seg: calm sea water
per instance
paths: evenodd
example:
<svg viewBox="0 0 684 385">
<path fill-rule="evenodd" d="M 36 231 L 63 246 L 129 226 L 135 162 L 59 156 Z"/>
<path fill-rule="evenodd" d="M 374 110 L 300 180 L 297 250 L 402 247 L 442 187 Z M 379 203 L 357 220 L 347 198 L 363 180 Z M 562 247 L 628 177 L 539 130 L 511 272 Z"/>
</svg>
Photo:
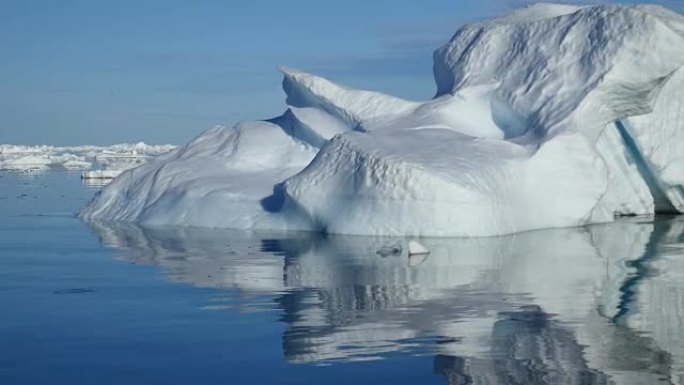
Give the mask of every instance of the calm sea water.
<svg viewBox="0 0 684 385">
<path fill-rule="evenodd" d="M 541 231 L 496 238 L 472 239 L 421 239 L 432 252 L 428 257 L 408 257 L 405 238 L 325 237 L 305 234 L 259 233 L 173 228 L 151 229 L 103 223 L 84 223 L 72 216 L 98 188 L 82 186 L 77 173 L 49 172 L 37 174 L 0 174 L 0 384 L 384 384 L 684 384 L 684 220 L 677 218 L 648 219 L 638 218 L 588 228 Z"/>
</svg>

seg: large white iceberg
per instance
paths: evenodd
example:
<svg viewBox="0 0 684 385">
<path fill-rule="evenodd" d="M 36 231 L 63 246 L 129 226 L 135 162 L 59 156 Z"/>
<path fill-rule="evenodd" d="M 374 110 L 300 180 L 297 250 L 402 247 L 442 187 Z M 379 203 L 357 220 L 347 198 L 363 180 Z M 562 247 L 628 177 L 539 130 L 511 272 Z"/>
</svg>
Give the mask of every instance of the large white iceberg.
<svg viewBox="0 0 684 385">
<path fill-rule="evenodd" d="M 149 225 L 182 225 L 212 227 L 320 231 L 349 234 L 460 236 L 486 236 L 550 227 L 576 226 L 613 220 L 614 216 L 684 212 L 684 71 L 684 17 L 658 6 L 580 6 L 537 4 L 495 20 L 465 26 L 433 56 L 437 96 L 426 102 L 410 101 L 376 92 L 350 89 L 301 71 L 282 68 L 288 108 L 284 115 L 271 120 L 210 129 L 179 150 L 121 175 L 80 212 L 82 218 L 131 221 Z"/>
</svg>

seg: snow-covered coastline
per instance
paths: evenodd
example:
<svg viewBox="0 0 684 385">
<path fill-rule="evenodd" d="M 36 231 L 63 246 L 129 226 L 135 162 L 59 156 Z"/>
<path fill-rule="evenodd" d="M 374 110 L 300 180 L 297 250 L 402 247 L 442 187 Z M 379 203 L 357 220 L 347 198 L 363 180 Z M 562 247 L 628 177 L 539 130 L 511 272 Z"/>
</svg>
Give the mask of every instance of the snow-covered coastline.
<svg viewBox="0 0 684 385">
<path fill-rule="evenodd" d="M 501 18 L 462 27 L 449 42 L 434 53 L 434 72 L 438 95 L 425 102 L 410 101 L 376 92 L 350 89 L 301 71 L 282 68 L 288 110 L 276 119 L 209 129 L 180 149 L 120 175 L 80 212 L 82 218 L 135 222 L 147 225 L 173 225 L 245 229 L 300 230 L 347 234 L 451 236 L 491 236 L 542 228 L 575 226 L 612 221 L 616 216 L 684 212 L 684 98 L 679 91 L 684 83 L 684 18 L 662 7 L 615 5 L 585 6 L 537 4 Z"/>
</svg>

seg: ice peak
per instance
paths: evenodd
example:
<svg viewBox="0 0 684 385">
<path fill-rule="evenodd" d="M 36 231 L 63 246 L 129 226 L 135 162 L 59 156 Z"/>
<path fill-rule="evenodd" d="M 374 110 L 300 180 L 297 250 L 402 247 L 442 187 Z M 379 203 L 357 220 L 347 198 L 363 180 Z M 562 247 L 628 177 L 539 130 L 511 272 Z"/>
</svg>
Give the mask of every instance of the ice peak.
<svg viewBox="0 0 684 385">
<path fill-rule="evenodd" d="M 303 71 L 281 66 L 280 70 L 284 75 L 283 88 L 287 96 L 286 103 L 290 106 L 303 108 L 312 107 L 321 109 L 332 115 L 341 119 L 351 126 L 357 126 L 367 121 L 389 113 L 405 111 L 415 107 L 415 103 L 379 92 L 354 89 L 338 85 L 325 78 L 307 73 Z"/>
</svg>

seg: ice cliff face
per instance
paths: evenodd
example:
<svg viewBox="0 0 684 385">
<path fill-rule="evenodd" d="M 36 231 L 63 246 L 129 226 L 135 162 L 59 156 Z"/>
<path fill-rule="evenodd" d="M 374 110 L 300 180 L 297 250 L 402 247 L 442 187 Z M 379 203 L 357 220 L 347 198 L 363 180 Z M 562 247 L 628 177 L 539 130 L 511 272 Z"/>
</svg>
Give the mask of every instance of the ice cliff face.
<svg viewBox="0 0 684 385">
<path fill-rule="evenodd" d="M 427 102 L 408 101 L 376 92 L 349 89 L 304 72 L 282 68 L 288 109 L 283 116 L 267 121 L 210 129 L 176 152 L 122 175 L 106 188 L 80 213 L 83 218 L 133 221 L 151 225 L 186 225 L 212 227 L 307 230 L 352 234 L 478 236 L 503 234 L 540 228 L 574 226 L 613 220 L 616 215 L 684 212 L 684 99 L 680 92 L 684 82 L 684 18 L 661 7 L 608 5 L 585 7 L 538 4 L 492 21 L 465 26 L 444 46 L 434 52 L 437 95 Z"/>
</svg>

